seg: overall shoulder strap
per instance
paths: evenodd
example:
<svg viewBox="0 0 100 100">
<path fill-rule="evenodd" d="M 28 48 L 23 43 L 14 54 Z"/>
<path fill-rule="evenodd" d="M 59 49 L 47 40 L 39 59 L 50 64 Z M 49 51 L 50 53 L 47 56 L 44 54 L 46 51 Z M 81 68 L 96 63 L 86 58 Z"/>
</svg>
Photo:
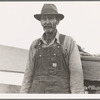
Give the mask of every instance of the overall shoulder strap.
<svg viewBox="0 0 100 100">
<path fill-rule="evenodd" d="M 68 73 L 70 73 L 69 70 L 69 64 L 68 60 L 69 62 L 69 58 L 70 57 L 66 56 L 67 58 L 66 59 L 67 61 L 65 61 L 65 57 L 63 54 L 64 62 L 66 62 L 65 65 L 66 66 L 68 66 L 64 68 L 68 70 Z M 66 36 L 62 34 L 60 34 L 59 38 L 60 44 L 63 45 L 64 41 Z M 61 49 L 63 49 L 63 53 L 64 55 L 64 48 Z M 64 46 L 62 46 L 62 47 L 63 47 Z"/>
<path fill-rule="evenodd" d="M 36 50 L 38 48 L 40 41 L 40 37 L 39 40 L 38 38 L 34 47 L 35 47 Z"/>
<path fill-rule="evenodd" d="M 64 43 L 65 35 L 61 34 L 60 33 L 59 40 L 61 45 Z"/>
</svg>

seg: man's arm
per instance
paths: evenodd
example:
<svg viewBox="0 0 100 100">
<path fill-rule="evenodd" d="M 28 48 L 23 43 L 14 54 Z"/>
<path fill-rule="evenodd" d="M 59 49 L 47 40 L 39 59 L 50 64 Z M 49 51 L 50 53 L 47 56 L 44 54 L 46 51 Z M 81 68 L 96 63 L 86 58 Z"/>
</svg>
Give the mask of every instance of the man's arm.
<svg viewBox="0 0 100 100">
<path fill-rule="evenodd" d="M 84 92 L 84 83 L 83 72 L 80 56 L 79 51 L 77 46 L 74 40 L 70 37 L 68 39 L 67 37 L 66 49 L 68 50 L 69 60 L 69 65 L 70 79 L 70 87 L 71 93 L 75 94 L 75 93 L 79 94 L 79 93 L 83 94 Z"/>
<path fill-rule="evenodd" d="M 32 45 L 30 47 L 28 57 L 27 63 L 24 75 L 24 77 L 20 91 L 20 93 L 28 93 L 31 87 L 33 79 L 33 75 L 34 61 L 35 49 L 33 45 L 36 43 L 32 43 Z"/>
</svg>

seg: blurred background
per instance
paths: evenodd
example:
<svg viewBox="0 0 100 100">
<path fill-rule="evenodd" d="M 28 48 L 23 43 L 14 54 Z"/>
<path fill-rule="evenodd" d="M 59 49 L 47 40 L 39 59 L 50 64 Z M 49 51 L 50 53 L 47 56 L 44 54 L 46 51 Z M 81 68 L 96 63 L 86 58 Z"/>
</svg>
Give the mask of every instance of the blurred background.
<svg viewBox="0 0 100 100">
<path fill-rule="evenodd" d="M 29 47 L 32 41 L 41 36 L 43 32 L 43 30 L 39 21 L 38 21 L 32 16 L 35 14 L 39 14 L 44 3 L 53 3 L 57 6 L 58 10 L 58 12 L 64 14 L 65 18 L 61 21 L 57 28 L 59 32 L 73 37 L 75 39 L 76 43 L 80 45 L 86 51 L 92 54 L 99 54 L 100 52 L 100 45 L 99 47 L 100 39 L 100 2 L 94 1 L 68 1 L 64 2 L 59 1 L 55 2 L 45 2 L 47 1 L 41 2 L 35 2 L 29 1 L 31 2 L 26 1 L 22 2 L 17 2 L 0 2 L 0 44 L 16 47 L 20 48 L 29 49 Z"/>
</svg>

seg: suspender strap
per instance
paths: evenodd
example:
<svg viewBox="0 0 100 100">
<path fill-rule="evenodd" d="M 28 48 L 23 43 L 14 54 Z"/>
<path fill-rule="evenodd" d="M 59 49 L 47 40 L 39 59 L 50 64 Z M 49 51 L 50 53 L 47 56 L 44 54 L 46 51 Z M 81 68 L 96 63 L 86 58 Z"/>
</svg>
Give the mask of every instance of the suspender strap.
<svg viewBox="0 0 100 100">
<path fill-rule="evenodd" d="M 59 40 L 61 45 L 64 43 L 65 35 L 61 34 L 60 33 Z M 37 48 L 40 42 L 40 39 L 38 39 L 36 44 L 35 47 L 36 48 Z"/>
<path fill-rule="evenodd" d="M 65 35 L 61 34 L 60 33 L 59 40 L 61 44 L 62 45 L 64 41 L 65 37 Z"/>
<path fill-rule="evenodd" d="M 60 34 L 59 39 L 61 45 L 63 45 L 64 41 L 66 36 L 62 34 Z M 66 68 L 69 74 L 70 74 L 69 70 L 68 61 L 67 62 L 65 66 L 66 66 L 65 69 L 66 71 Z M 65 60 L 65 58 L 63 54 L 64 60 Z M 66 59 L 68 60 L 69 60 L 69 58 Z M 64 52 L 64 49 L 63 50 Z M 66 62 L 66 61 L 65 61 L 65 62 Z"/>
</svg>

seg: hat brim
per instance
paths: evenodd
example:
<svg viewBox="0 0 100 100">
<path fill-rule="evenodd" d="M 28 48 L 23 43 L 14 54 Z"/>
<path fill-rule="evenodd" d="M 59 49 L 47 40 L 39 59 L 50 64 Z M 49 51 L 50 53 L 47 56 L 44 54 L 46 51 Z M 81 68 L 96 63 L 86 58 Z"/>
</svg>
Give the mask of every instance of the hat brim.
<svg viewBox="0 0 100 100">
<path fill-rule="evenodd" d="M 61 21 L 64 17 L 64 15 L 62 14 L 35 14 L 34 16 L 36 19 L 40 21 L 41 20 L 41 16 L 44 15 L 54 15 L 58 17 L 58 19 L 59 17 Z"/>
</svg>

